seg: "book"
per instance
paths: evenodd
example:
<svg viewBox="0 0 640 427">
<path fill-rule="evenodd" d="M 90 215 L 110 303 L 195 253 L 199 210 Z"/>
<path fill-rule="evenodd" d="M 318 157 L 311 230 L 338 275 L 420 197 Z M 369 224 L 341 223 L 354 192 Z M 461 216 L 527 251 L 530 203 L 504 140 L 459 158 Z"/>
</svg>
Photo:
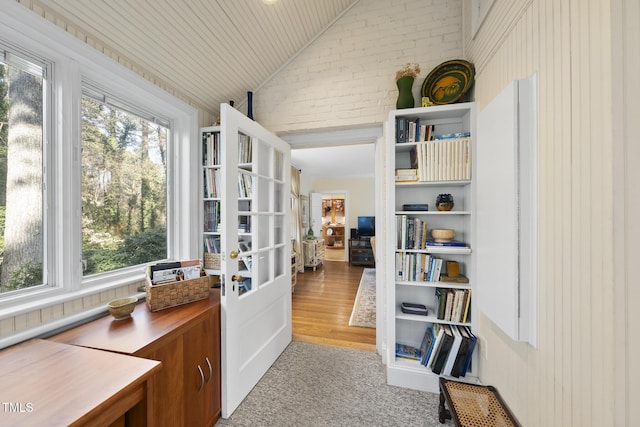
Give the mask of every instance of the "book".
<svg viewBox="0 0 640 427">
<path fill-rule="evenodd" d="M 470 137 L 470 132 L 459 132 L 455 133 L 439 134 L 435 135 L 435 139 L 438 140 L 453 139 Z"/>
<path fill-rule="evenodd" d="M 454 296 L 451 310 L 451 316 L 449 320 L 453 322 L 458 322 L 458 311 L 461 304 L 461 298 L 462 298 L 464 294 L 462 290 L 457 289 L 453 291 Z"/>
<path fill-rule="evenodd" d="M 471 296 L 471 290 L 469 289 L 465 291 L 466 297 L 465 304 L 462 317 L 461 322 L 467 322 L 469 312 Z"/>
<path fill-rule="evenodd" d="M 462 342 L 462 336 L 457 326 L 453 325 L 451 328 L 454 338 L 453 342 L 446 361 L 444 366 L 442 372 L 445 375 L 451 376 L 452 369 L 455 361 L 458 355 L 459 350 Z"/>
<path fill-rule="evenodd" d="M 473 351 L 474 351 L 477 340 L 477 337 L 471 332 L 470 328 L 465 326 L 464 328 L 467 335 L 470 337 L 471 341 L 467 352 L 462 370 L 460 375 L 464 377 L 469 368 L 471 363 Z"/>
<path fill-rule="evenodd" d="M 444 318 L 445 312 L 446 300 L 447 290 L 443 288 L 436 288 L 435 293 L 437 299 L 438 305 L 437 318 L 443 320 Z"/>
<path fill-rule="evenodd" d="M 426 243 L 428 247 L 467 247 L 467 243 L 455 240 L 452 240 L 447 242 L 443 242 L 427 241 Z"/>
<path fill-rule="evenodd" d="M 427 369 L 431 369 L 434 361 L 439 351 L 444 333 L 443 327 L 437 324 L 434 328 L 434 333 L 436 337 L 435 340 L 432 351 L 427 360 L 425 366 Z M 437 326 L 437 332 L 436 328 Z"/>
<path fill-rule="evenodd" d="M 440 281 L 442 282 L 457 283 L 463 283 L 461 284 L 469 283 L 469 279 L 465 276 L 463 275 L 459 275 L 454 277 L 446 275 L 441 275 L 440 277 Z"/>
<path fill-rule="evenodd" d="M 450 351 L 453 344 L 454 338 L 453 333 L 449 325 L 443 325 L 443 329 L 444 331 L 438 353 L 435 357 L 432 367 L 432 372 L 439 374 L 442 372 Z"/>
<path fill-rule="evenodd" d="M 420 360 L 421 356 L 420 349 L 412 346 L 398 343 L 396 343 L 396 357 L 414 360 Z"/>
<path fill-rule="evenodd" d="M 454 299 L 455 294 L 453 290 L 448 290 L 446 294 L 446 303 L 445 307 L 444 320 L 447 321 L 451 321 Z"/>
<path fill-rule="evenodd" d="M 400 118 L 396 118 L 396 143 L 406 143 L 408 140 L 408 119 L 399 117 Z"/>
<path fill-rule="evenodd" d="M 421 353 L 421 357 L 420 361 L 423 366 L 425 366 L 429 358 L 434 346 L 436 337 L 431 326 L 427 328 L 427 329 L 424 335 L 420 348 Z"/>
<path fill-rule="evenodd" d="M 459 349 L 452 367 L 451 372 L 451 376 L 456 377 L 465 376 L 466 372 L 464 372 L 464 364 L 471 345 L 471 337 L 470 337 L 466 327 L 459 327 L 458 329 L 462 339 L 460 345 Z"/>
<path fill-rule="evenodd" d="M 438 258 L 437 257 L 434 266 L 434 271 L 433 276 L 431 281 L 438 281 L 440 280 L 442 264 L 443 264 L 443 260 Z"/>
<path fill-rule="evenodd" d="M 195 279 L 200 277 L 201 271 L 201 263 L 199 259 L 195 259 L 191 260 L 185 260 L 181 261 L 181 266 L 180 270 L 182 271 L 184 280 Z"/>
</svg>

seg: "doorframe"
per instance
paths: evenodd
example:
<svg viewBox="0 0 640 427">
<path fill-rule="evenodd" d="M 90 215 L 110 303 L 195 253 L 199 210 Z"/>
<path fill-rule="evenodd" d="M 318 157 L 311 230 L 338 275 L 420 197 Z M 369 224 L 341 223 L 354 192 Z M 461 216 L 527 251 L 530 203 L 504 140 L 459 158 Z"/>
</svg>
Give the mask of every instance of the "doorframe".
<svg viewBox="0 0 640 427">
<path fill-rule="evenodd" d="M 385 149 L 384 144 L 385 122 L 355 125 L 346 127 L 328 128 L 323 128 L 312 130 L 287 131 L 278 134 L 279 137 L 289 143 L 292 149 L 327 147 L 369 143 L 373 143 L 375 152 L 374 157 L 374 192 L 380 197 L 375 197 L 374 204 L 374 213 L 376 220 L 376 230 L 384 230 L 385 218 L 385 211 L 382 207 L 386 205 L 385 180 Z M 385 284 L 382 279 L 385 275 L 386 257 L 386 250 L 376 250 L 376 349 L 382 358 L 382 362 L 386 364 L 386 345 L 384 339 L 386 335 L 386 299 Z M 385 234 L 380 234 L 376 239 L 376 246 L 383 249 L 386 244 Z"/>
<path fill-rule="evenodd" d="M 340 195 L 344 196 L 344 203 L 345 233 L 345 240 L 343 250 L 343 261 L 348 263 L 348 245 L 346 241 L 348 235 L 347 233 L 349 221 L 349 206 L 348 202 L 349 196 L 349 191 L 345 190 L 322 190 L 320 191 L 312 191 L 315 193 L 325 195 L 325 194 Z M 326 250 L 326 244 L 325 246 L 325 252 Z M 326 260 L 326 253 L 325 258 Z"/>
</svg>

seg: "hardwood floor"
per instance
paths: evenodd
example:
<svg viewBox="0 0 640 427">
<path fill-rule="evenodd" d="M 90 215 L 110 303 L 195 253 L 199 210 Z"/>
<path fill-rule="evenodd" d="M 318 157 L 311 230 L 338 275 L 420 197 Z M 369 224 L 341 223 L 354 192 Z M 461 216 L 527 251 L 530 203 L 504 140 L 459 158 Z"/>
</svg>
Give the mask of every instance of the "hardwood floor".
<svg viewBox="0 0 640 427">
<path fill-rule="evenodd" d="M 331 261 L 326 261 L 315 272 L 311 269 L 306 269 L 304 273 L 298 273 L 296 286 L 292 298 L 292 331 L 294 340 L 344 347 L 375 351 L 376 337 L 375 328 L 350 327 L 348 324 L 364 267 L 350 266 L 347 262 Z"/>
</svg>

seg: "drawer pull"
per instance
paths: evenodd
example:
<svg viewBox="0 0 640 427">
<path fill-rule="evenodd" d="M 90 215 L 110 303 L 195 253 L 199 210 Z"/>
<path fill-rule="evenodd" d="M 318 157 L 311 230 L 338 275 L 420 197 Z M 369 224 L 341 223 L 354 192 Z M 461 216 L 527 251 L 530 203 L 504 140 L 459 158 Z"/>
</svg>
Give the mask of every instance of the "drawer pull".
<svg viewBox="0 0 640 427">
<path fill-rule="evenodd" d="M 199 393 L 201 391 L 203 387 L 205 382 L 204 378 L 204 374 L 202 369 L 200 365 L 197 366 L 200 376 L 200 384 L 198 390 Z"/>
<path fill-rule="evenodd" d="M 208 367 L 209 371 L 209 375 L 206 381 L 208 384 L 212 377 L 212 366 L 210 361 L 207 356 L 206 359 L 205 357 Z"/>
</svg>

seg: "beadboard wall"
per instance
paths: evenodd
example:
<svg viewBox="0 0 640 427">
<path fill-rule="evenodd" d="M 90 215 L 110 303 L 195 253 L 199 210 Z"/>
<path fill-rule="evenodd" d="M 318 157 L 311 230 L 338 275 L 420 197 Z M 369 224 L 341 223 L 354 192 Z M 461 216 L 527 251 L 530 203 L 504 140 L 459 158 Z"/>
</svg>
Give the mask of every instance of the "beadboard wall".
<svg viewBox="0 0 640 427">
<path fill-rule="evenodd" d="M 179 92 L 172 85 L 149 70 L 143 68 L 136 64 L 134 60 L 125 56 L 114 47 L 110 45 L 101 38 L 82 29 L 76 24 L 60 17 L 45 10 L 35 2 L 31 0 L 16 0 L 17 2 L 61 28 L 70 34 L 83 41 L 88 45 L 94 48 L 125 67 L 142 76 L 167 92 L 191 106 L 197 109 L 199 113 L 198 121 L 200 126 L 209 126 L 213 122 L 215 118 L 212 113 Z"/>
<path fill-rule="evenodd" d="M 419 63 L 423 72 L 414 81 L 413 92 L 417 107 L 421 105 L 420 91 L 422 82 L 430 70 L 442 62 L 462 55 L 462 0 L 366 0 L 358 3 L 322 35 L 254 93 L 254 116 L 263 126 L 277 133 L 378 123 L 386 121 L 389 110 L 394 109 L 397 96 L 395 73 L 407 62 Z"/>
<path fill-rule="evenodd" d="M 635 0 L 597 0 L 575 1 L 539 0 L 496 0 L 475 38 L 466 30 L 464 37 L 465 58 L 475 63 L 477 74 L 475 97 L 480 112 L 511 80 L 527 77 L 538 72 L 538 106 L 539 244 L 538 349 L 511 341 L 485 317 L 480 318 L 480 380 L 497 387 L 524 426 L 610 426 L 639 425 L 637 402 L 638 386 L 638 325 L 630 317 L 629 310 L 638 299 L 637 286 L 631 287 L 631 263 L 638 258 L 638 249 L 633 247 L 639 236 L 637 221 L 639 208 L 637 161 L 640 157 L 637 145 L 631 143 L 633 120 L 638 118 L 637 98 L 640 93 L 636 77 L 638 72 L 639 6 Z M 470 28 L 470 10 L 465 8 L 464 28 Z"/>
</svg>

